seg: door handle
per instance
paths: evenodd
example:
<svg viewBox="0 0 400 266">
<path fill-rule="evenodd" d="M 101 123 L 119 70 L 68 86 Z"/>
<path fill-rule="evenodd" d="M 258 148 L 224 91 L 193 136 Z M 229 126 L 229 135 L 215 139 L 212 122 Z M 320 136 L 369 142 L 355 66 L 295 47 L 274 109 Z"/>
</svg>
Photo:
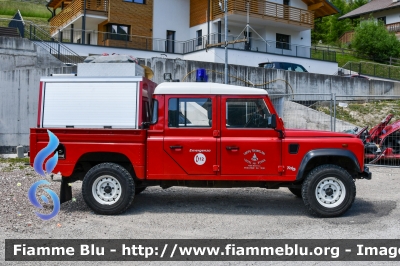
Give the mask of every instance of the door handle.
<svg viewBox="0 0 400 266">
<path fill-rule="evenodd" d="M 172 149 L 176 151 L 181 151 L 183 147 L 178 145 L 179 146 L 170 146 L 170 149 Z"/>
<path fill-rule="evenodd" d="M 237 152 L 239 149 L 239 147 L 235 146 L 226 146 L 226 148 L 228 151 Z"/>
</svg>

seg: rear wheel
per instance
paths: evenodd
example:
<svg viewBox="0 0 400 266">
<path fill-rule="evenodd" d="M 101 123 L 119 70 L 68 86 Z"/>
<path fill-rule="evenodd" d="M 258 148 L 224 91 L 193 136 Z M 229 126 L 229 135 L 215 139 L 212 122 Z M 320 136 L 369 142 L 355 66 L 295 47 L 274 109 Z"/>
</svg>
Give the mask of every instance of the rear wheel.
<svg viewBox="0 0 400 266">
<path fill-rule="evenodd" d="M 346 212 L 351 206 L 355 199 L 356 191 L 355 182 L 349 173 L 344 169 L 335 165 L 322 165 L 311 171 L 305 180 L 302 186 L 302 194 L 303 200 L 306 206 L 311 213 L 312 214 L 319 217 L 334 217 L 339 216 Z"/>
<path fill-rule="evenodd" d="M 82 185 L 82 191 L 83 197 L 87 205 L 96 213 L 108 215 L 118 214 L 124 212 L 131 204 L 134 198 L 135 192 L 135 186 L 133 178 L 126 169 L 119 165 L 114 163 L 102 163 L 91 168 L 85 176 Z"/>
</svg>

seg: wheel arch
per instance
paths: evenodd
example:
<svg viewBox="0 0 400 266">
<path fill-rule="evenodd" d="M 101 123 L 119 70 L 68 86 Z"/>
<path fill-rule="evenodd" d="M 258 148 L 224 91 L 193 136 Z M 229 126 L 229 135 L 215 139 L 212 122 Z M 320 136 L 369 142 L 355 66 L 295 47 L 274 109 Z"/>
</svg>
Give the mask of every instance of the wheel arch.
<svg viewBox="0 0 400 266">
<path fill-rule="evenodd" d="M 349 172 L 354 178 L 358 173 L 362 172 L 357 158 L 354 153 L 348 150 L 336 149 L 319 149 L 310 151 L 304 156 L 302 161 L 299 167 L 299 170 L 296 177 L 296 181 L 303 181 L 306 176 L 311 170 L 320 165 L 327 164 L 331 164 L 339 166 L 343 168 Z"/>
<path fill-rule="evenodd" d="M 107 162 L 115 163 L 120 165 L 126 169 L 132 176 L 134 178 L 136 178 L 136 174 L 135 171 L 134 166 L 127 156 L 125 154 L 113 152 L 90 152 L 82 155 L 76 162 L 73 174 L 76 179 L 82 180 L 87 172 L 93 167 L 99 164 Z"/>
</svg>

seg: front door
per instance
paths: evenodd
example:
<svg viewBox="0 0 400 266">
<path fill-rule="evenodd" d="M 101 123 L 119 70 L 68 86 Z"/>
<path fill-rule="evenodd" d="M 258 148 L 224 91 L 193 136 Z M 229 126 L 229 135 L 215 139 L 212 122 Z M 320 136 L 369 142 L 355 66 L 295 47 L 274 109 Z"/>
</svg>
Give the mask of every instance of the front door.
<svg viewBox="0 0 400 266">
<path fill-rule="evenodd" d="M 217 112 L 211 110 L 216 107 L 216 98 L 202 95 L 198 96 L 183 97 L 170 95 L 172 96 L 166 96 L 166 114 L 167 118 L 163 146 L 164 150 L 171 159 L 173 165 L 165 166 L 164 170 L 166 175 L 173 174 L 174 169 L 169 173 L 169 169 L 173 169 L 177 166 L 183 170 L 187 175 L 215 175 L 218 169 L 215 168 L 217 164 L 217 143 L 219 132 L 217 129 Z M 186 178 L 183 174 L 175 179 Z"/>
<path fill-rule="evenodd" d="M 223 96 L 221 100 L 221 122 L 221 174 L 233 176 L 235 175 L 248 176 L 260 176 L 259 180 L 269 175 L 279 175 L 278 166 L 281 165 L 281 139 L 279 139 L 277 132 L 267 126 L 268 117 L 271 116 L 269 110 L 273 106 L 268 106 L 262 95 L 244 98 L 232 96 Z"/>
</svg>

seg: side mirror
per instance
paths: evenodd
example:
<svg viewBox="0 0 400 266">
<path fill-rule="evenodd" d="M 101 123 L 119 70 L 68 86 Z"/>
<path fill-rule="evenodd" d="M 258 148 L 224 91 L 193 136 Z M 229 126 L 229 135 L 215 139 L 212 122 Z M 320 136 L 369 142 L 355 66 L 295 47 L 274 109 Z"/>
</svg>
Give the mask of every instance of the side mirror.
<svg viewBox="0 0 400 266">
<path fill-rule="evenodd" d="M 272 116 L 268 117 L 268 122 L 267 127 L 269 128 L 273 128 L 274 130 L 277 126 L 277 118 L 276 114 L 272 114 Z"/>
</svg>

